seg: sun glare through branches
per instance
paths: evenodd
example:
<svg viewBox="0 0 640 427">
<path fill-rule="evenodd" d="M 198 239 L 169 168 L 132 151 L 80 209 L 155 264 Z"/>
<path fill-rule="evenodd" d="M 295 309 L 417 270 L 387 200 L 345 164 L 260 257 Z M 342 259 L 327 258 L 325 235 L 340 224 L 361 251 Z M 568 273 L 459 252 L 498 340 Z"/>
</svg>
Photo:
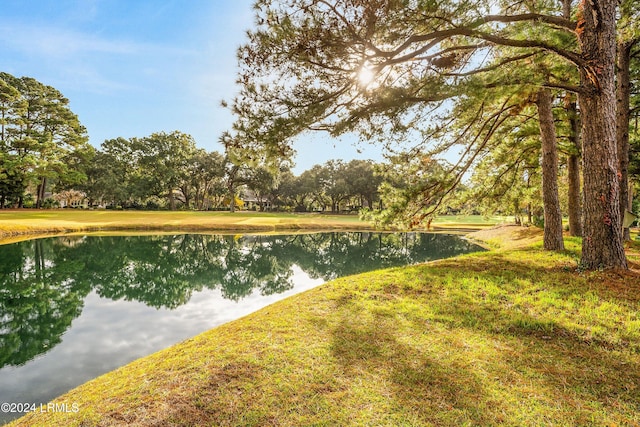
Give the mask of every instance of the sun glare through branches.
<svg viewBox="0 0 640 427">
<path fill-rule="evenodd" d="M 370 68 L 366 66 L 362 66 L 359 70 L 357 74 L 357 79 L 360 86 L 364 88 L 369 88 L 375 80 L 376 75 L 374 71 Z"/>
</svg>

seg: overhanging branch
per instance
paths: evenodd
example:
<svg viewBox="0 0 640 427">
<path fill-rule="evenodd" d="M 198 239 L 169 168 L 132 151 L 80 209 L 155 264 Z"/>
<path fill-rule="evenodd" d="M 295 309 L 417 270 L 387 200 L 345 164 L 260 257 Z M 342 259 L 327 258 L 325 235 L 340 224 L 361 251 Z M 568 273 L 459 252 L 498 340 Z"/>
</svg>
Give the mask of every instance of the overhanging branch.
<svg viewBox="0 0 640 427">
<path fill-rule="evenodd" d="M 486 23 L 485 19 L 492 19 L 497 21 L 498 16 L 484 17 L 471 25 L 435 31 L 425 34 L 412 35 L 406 41 L 396 48 L 390 51 L 376 50 L 378 57 L 387 58 L 379 67 L 383 67 L 413 60 L 447 39 L 458 36 L 464 36 L 484 40 L 496 45 L 523 48 L 540 49 L 555 53 L 578 66 L 583 67 L 587 65 L 586 61 L 578 54 L 572 51 L 561 48 L 539 40 L 525 40 L 508 38 L 477 30 L 481 24 Z M 544 15 L 528 14 L 511 17 L 502 17 L 507 22 L 533 20 L 533 16 L 541 19 Z M 401 54 L 413 46 L 421 43 L 427 43 L 406 54 Z M 563 18 L 547 16 L 547 21 L 567 21 Z"/>
<path fill-rule="evenodd" d="M 505 65 L 512 62 L 516 62 L 525 59 L 529 58 L 538 54 L 538 52 L 529 53 L 505 59 L 491 66 L 477 69 L 462 73 L 444 73 L 443 76 L 454 77 L 463 77 L 478 74 L 480 73 L 492 71 Z"/>
</svg>

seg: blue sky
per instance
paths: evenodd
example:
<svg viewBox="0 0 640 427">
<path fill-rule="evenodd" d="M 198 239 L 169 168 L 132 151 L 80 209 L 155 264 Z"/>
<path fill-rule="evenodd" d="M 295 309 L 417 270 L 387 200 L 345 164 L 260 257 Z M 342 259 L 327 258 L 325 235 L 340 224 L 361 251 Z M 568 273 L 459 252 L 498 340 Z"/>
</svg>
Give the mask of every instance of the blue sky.
<svg viewBox="0 0 640 427">
<path fill-rule="evenodd" d="M 219 104 L 222 99 L 231 100 L 235 94 L 236 50 L 253 24 L 252 0 L 2 0 L 0 15 L 0 70 L 16 76 L 30 76 L 61 91 L 70 101 L 70 105 L 88 131 L 91 143 L 97 147 L 107 138 L 145 136 L 154 132 L 178 130 L 192 135 L 200 148 L 222 151 L 217 141 L 221 133 L 230 127 L 234 117 Z M 326 134 L 300 138 L 295 147 L 297 151 L 295 173 L 330 159 L 372 158 L 380 161 L 378 149 L 364 145 L 359 147 L 362 153 L 349 142 L 332 140 Z"/>
</svg>

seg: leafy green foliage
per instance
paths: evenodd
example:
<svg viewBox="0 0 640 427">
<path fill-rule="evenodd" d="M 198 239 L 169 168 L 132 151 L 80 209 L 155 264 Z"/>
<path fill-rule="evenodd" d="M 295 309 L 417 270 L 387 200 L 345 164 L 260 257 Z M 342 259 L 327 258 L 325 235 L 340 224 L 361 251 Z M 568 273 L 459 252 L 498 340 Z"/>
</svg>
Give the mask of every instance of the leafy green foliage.
<svg viewBox="0 0 640 427">
<path fill-rule="evenodd" d="M 3 71 L 0 75 L 0 175 L 3 179 L 0 191 L 0 209 L 7 203 L 20 206 L 23 200 L 25 191 L 30 184 L 38 181 L 37 198 L 38 207 L 42 202 L 49 181 L 57 182 L 62 185 L 81 182 L 86 178 L 82 169 L 75 160 L 88 150 L 88 140 L 85 129 L 80 123 L 77 117 L 69 108 L 69 101 L 56 89 L 29 77 L 17 78 Z"/>
<path fill-rule="evenodd" d="M 418 226 L 426 216 L 433 216 L 439 209 L 448 193 L 452 191 L 455 177 L 447 173 L 448 166 L 443 164 L 424 154 L 414 152 L 394 156 L 389 158 L 389 162 L 378 166 L 377 173 L 381 176 L 380 197 L 386 209 L 379 211 L 365 211 L 365 218 L 370 218 L 383 225 L 396 225 L 402 228 Z"/>
<path fill-rule="evenodd" d="M 170 208 L 176 209 L 178 199 L 188 208 L 206 209 L 220 204 L 222 180 L 224 173 L 224 162 L 222 156 L 218 153 L 197 149 L 193 138 L 189 135 L 175 131 L 170 133 L 155 133 L 147 137 L 126 139 L 122 137 L 105 141 L 95 155 L 95 159 L 87 169 L 88 183 L 84 188 L 87 194 L 92 200 L 116 206 L 152 206 L 155 200 L 167 200 Z"/>
<path fill-rule="evenodd" d="M 606 121 L 614 121 L 615 77 L 616 2 L 580 2 L 574 15 L 572 1 L 556 2 L 429 2 L 338 0 L 333 2 L 312 0 L 256 1 L 256 29 L 248 33 L 248 42 L 238 50 L 240 92 L 231 106 L 238 118 L 234 129 L 243 131 L 251 143 L 259 141 L 270 156 L 288 150 L 294 137 L 306 130 L 323 130 L 335 135 L 356 130 L 366 140 L 383 140 L 388 148 L 398 141 L 406 143 L 398 151 L 410 151 L 411 145 L 430 156 L 461 146 L 462 156 L 448 172 L 457 177 L 446 184 L 450 189 L 427 194 L 423 191 L 414 191 L 415 202 L 395 205 L 394 213 L 414 217 L 409 223 L 425 219 L 436 210 L 419 212 L 416 206 L 428 205 L 435 194 L 448 195 L 491 149 L 499 145 L 497 129 L 514 124 L 510 117 L 519 113 L 541 87 L 577 93 L 580 99 L 583 126 L 585 177 L 584 181 L 585 231 L 593 240 L 586 239 L 583 254 L 588 265 L 626 266 L 619 229 L 620 209 L 615 201 L 621 189 L 611 167 L 616 161 L 615 133 Z M 623 2 L 623 23 L 635 31 L 633 2 Z M 558 197 L 547 194 L 558 189 L 546 179 L 544 200 L 557 206 Z M 604 194 L 612 194 L 605 204 L 596 202 Z M 545 168 L 546 175 L 555 177 L 555 157 L 553 169 Z M 526 150 L 514 154 L 515 158 L 529 156 Z M 458 129 L 447 136 L 452 124 Z M 569 180 L 574 187 L 579 179 Z"/>
<path fill-rule="evenodd" d="M 249 34 L 249 42 L 239 50 L 241 92 L 232 107 L 238 118 L 236 129 L 259 128 L 249 140 L 259 141 L 267 152 L 273 153 L 290 146 L 292 138 L 307 129 L 325 130 L 334 135 L 357 130 L 365 140 L 380 140 L 388 149 L 399 144 L 401 148 L 390 156 L 413 150 L 431 157 L 459 148 L 462 153 L 460 161 L 450 167 L 440 183 L 407 184 L 411 189 L 395 195 L 392 209 L 385 214 L 389 223 L 396 214 L 400 223 L 417 223 L 436 212 L 419 206 L 443 204 L 436 198 L 451 194 L 467 172 L 501 140 L 496 133 L 501 126 L 508 127 L 507 120 L 539 84 L 577 84 L 575 73 L 567 79 L 566 63 L 576 59 L 569 50 L 577 43 L 569 21 L 544 15 L 556 13 L 556 5 L 504 5 L 505 15 L 490 15 L 490 5 L 482 2 L 432 3 L 340 1 L 334 3 L 302 0 L 290 0 L 286 2 L 258 1 L 255 6 L 257 29 Z M 551 55 L 559 55 L 564 61 L 551 61 Z"/>
<path fill-rule="evenodd" d="M 294 210 L 302 212 L 317 209 L 324 210 L 328 208 L 333 212 L 347 210 L 358 210 L 363 207 L 372 207 L 379 199 L 378 187 L 383 179 L 374 173 L 375 165 L 372 161 L 354 160 L 347 163 L 340 160 L 331 160 L 322 165 L 315 165 L 310 169 L 305 171 L 299 176 L 295 176 L 289 172 L 283 173 L 281 182 L 276 192 L 285 206 L 292 206 Z"/>
</svg>

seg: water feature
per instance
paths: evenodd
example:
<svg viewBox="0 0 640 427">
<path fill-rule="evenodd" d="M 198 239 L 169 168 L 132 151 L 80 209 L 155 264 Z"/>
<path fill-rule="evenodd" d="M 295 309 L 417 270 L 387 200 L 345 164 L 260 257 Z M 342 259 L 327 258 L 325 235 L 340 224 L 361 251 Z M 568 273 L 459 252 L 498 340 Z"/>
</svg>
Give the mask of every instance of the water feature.
<svg viewBox="0 0 640 427">
<path fill-rule="evenodd" d="M 220 324 L 243 316 L 283 298 L 316 286 L 330 279 L 386 267 L 406 265 L 483 249 L 456 236 L 421 233 L 377 233 L 343 232 L 282 235 L 202 235 L 196 234 L 137 236 L 70 236 L 33 240 L 0 246 L 0 402 L 39 404 L 46 402 L 76 386 L 138 358 L 174 344 Z M 0 413 L 0 424 L 22 414 Z"/>
</svg>

